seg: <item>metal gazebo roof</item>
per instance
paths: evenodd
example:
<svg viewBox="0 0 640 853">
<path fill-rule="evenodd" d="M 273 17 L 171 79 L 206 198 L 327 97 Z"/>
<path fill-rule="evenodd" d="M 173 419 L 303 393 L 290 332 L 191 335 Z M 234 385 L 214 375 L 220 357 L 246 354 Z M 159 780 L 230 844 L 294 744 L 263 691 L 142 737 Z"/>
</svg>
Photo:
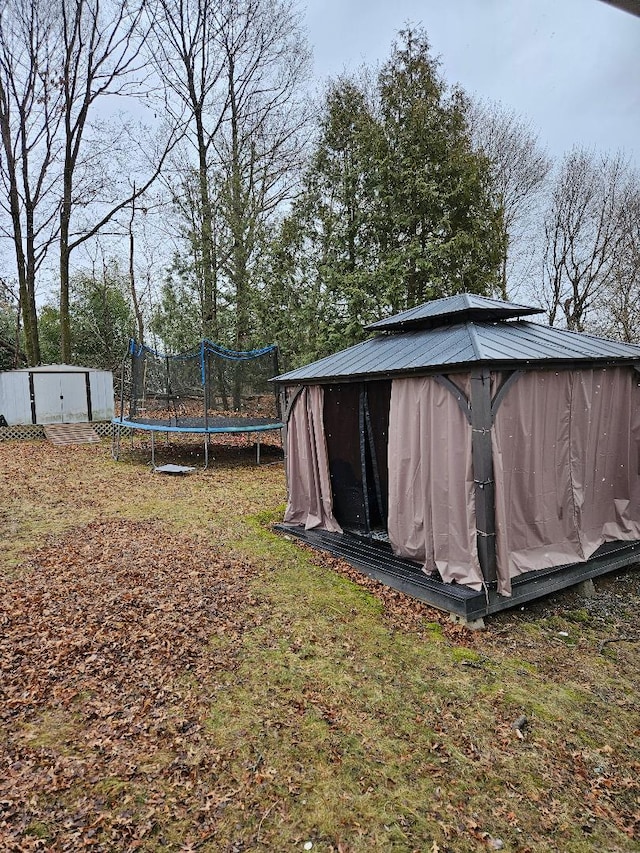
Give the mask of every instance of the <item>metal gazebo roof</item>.
<svg viewBox="0 0 640 853">
<path fill-rule="evenodd" d="M 464 293 L 428 302 L 416 307 L 366 326 L 366 330 L 379 331 L 401 331 L 416 328 L 427 328 L 473 320 L 482 320 L 486 321 L 512 318 L 543 313 L 543 309 L 512 303 L 471 294 Z"/>
<path fill-rule="evenodd" d="M 315 362 L 276 377 L 278 383 L 327 382 L 337 380 L 348 381 L 368 377 L 434 372 L 439 368 L 462 369 L 467 365 L 487 365 L 496 369 L 532 366 L 566 366 L 572 363 L 601 363 L 640 362 L 640 346 L 602 339 L 592 335 L 564 330 L 525 320 L 510 319 L 524 314 L 541 313 L 540 309 L 464 294 L 429 303 L 367 327 L 374 331 L 389 330 L 382 334 Z"/>
</svg>

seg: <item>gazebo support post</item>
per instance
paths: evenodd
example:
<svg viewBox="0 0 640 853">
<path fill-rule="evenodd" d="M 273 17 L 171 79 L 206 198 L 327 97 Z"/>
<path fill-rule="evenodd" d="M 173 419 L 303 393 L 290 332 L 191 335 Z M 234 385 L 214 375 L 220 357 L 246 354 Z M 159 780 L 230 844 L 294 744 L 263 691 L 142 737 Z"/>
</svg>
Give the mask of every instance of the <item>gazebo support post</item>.
<svg viewBox="0 0 640 853">
<path fill-rule="evenodd" d="M 490 583 L 496 581 L 495 490 L 492 450 L 491 378 L 489 369 L 479 368 L 471 371 L 470 395 L 472 438 L 472 460 L 475 494 L 478 557 L 485 582 Z"/>
</svg>

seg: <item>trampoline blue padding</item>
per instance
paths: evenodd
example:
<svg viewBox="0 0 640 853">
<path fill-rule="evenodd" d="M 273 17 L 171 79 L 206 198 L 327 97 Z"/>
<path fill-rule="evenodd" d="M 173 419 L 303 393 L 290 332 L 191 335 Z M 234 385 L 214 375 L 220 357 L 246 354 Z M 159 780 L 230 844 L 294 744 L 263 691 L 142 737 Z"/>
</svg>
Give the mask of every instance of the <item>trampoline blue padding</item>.
<svg viewBox="0 0 640 853">
<path fill-rule="evenodd" d="M 267 418 L 223 417 L 211 417 L 206 420 L 202 418 L 171 418 L 163 419 L 147 418 L 113 418 L 112 423 L 117 426 L 137 430 L 167 432 L 209 434 L 262 432 L 281 429 L 285 426 L 280 420 Z"/>
<path fill-rule="evenodd" d="M 117 460 L 120 454 L 120 440 L 122 428 L 149 432 L 151 441 L 151 465 L 155 471 L 155 444 L 154 437 L 156 432 L 206 435 L 219 434 L 250 434 L 283 429 L 284 425 L 279 419 L 265 418 L 213 416 L 206 419 L 195 417 L 156 418 L 118 417 L 111 419 L 115 429 L 112 442 L 112 456 Z M 209 465 L 208 438 L 204 439 L 205 470 Z M 260 438 L 258 434 L 256 444 L 256 463 L 260 464 Z"/>
</svg>

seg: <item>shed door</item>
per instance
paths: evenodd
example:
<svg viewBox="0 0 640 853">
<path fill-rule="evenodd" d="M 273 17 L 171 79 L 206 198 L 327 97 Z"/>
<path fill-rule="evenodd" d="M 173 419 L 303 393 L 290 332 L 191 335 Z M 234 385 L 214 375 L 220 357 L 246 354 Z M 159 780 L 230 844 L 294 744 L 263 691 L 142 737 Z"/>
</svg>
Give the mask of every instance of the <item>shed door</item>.
<svg viewBox="0 0 640 853">
<path fill-rule="evenodd" d="M 36 424 L 85 422 L 90 420 L 87 391 L 87 373 L 32 373 L 35 404 Z"/>
</svg>

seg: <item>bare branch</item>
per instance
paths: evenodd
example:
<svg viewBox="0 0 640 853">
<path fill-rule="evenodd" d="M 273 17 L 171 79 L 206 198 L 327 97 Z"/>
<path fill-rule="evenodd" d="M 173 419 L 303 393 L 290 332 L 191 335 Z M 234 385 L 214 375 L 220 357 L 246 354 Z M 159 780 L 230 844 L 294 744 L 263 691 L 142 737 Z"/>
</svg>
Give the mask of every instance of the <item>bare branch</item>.
<svg viewBox="0 0 640 853">
<path fill-rule="evenodd" d="M 549 209 L 545 221 L 545 235 L 546 239 L 544 289 L 550 320 L 552 325 L 561 311 L 568 328 L 583 331 L 590 311 L 597 306 L 612 284 L 616 263 L 624 233 L 622 226 L 622 214 L 630 177 L 628 164 L 622 155 L 597 157 L 577 148 L 566 157 L 556 178 Z"/>
</svg>

